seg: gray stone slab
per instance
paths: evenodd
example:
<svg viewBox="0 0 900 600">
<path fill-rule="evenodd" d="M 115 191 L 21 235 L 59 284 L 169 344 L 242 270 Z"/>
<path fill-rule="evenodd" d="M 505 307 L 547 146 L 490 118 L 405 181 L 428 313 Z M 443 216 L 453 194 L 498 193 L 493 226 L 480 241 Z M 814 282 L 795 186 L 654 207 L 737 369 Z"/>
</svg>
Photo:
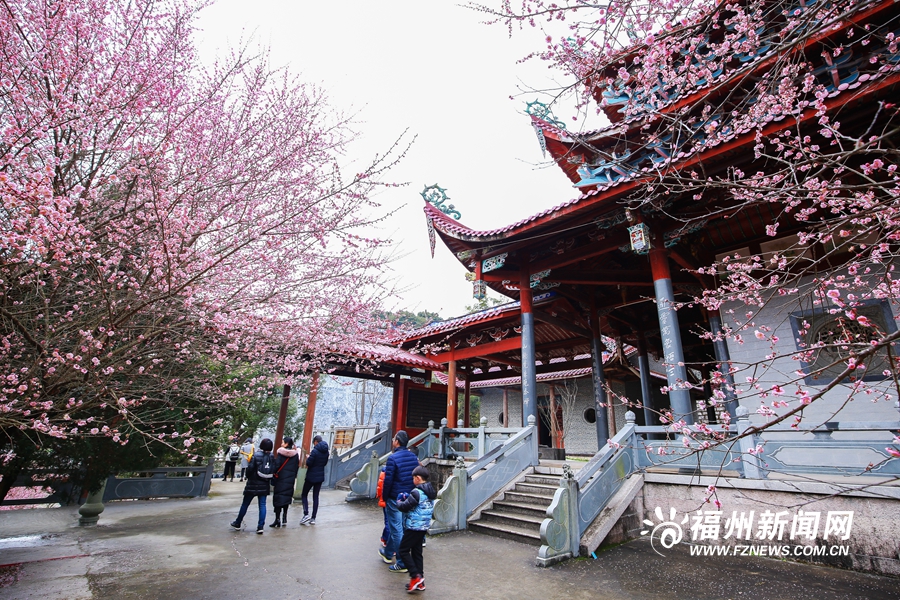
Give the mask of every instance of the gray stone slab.
<svg viewBox="0 0 900 600">
<path fill-rule="evenodd" d="M 77 528 L 51 514 L 55 509 L 4 512 L 0 517 L 0 536 L 9 539 L 12 532 L 28 531 L 46 533 L 47 524 L 64 553 L 77 549 L 90 557 L 23 562 L 14 581 L 0 576 L 0 598 L 135 599 L 146 600 L 180 598 L 220 600 L 254 598 L 305 600 L 384 599 L 401 597 L 407 576 L 389 572 L 376 553 L 382 525 L 382 512 L 373 501 L 344 502 L 345 492 L 324 490 L 316 526 L 297 526 L 301 512 L 297 503 L 289 510 L 289 526 L 255 535 L 256 507 L 252 505 L 247 517 L 248 528 L 242 532 L 231 531 L 227 524 L 236 517 L 243 485 L 215 481 L 210 500 L 199 499 L 120 503 L 108 506 L 96 528 Z M 689 557 L 687 547 L 676 547 L 664 557 L 656 555 L 645 540 L 631 542 L 598 554 L 598 559 L 577 559 L 544 569 L 533 566 L 538 547 L 467 532 L 456 532 L 429 538 L 425 552 L 426 590 L 421 597 L 538 600 L 569 598 L 579 600 L 682 598 L 709 599 L 755 597 L 776 600 L 866 598 L 872 600 L 900 598 L 897 579 L 753 557 Z M 0 554 L 15 551 L 24 559 L 39 557 L 36 549 L 7 542 Z"/>
</svg>

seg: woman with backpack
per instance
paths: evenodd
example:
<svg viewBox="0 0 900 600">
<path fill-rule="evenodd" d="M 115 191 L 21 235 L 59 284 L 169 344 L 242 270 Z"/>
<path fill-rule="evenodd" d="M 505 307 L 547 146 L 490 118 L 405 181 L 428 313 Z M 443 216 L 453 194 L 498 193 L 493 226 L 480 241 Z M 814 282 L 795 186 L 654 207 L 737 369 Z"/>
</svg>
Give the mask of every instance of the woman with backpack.
<svg viewBox="0 0 900 600">
<path fill-rule="evenodd" d="M 266 498 L 270 491 L 270 483 L 275 472 L 275 458 L 272 453 L 273 445 L 272 439 L 266 438 L 259 443 L 259 449 L 253 455 L 248 464 L 247 471 L 247 480 L 244 491 L 243 500 L 237 519 L 230 524 L 233 529 L 240 530 L 242 522 L 248 508 L 254 497 L 258 498 L 259 514 L 259 519 L 256 533 L 262 535 L 266 513 Z"/>
<path fill-rule="evenodd" d="M 288 507 L 292 503 L 294 487 L 300 464 L 298 452 L 295 447 L 293 439 L 289 437 L 285 437 L 281 448 L 276 451 L 276 470 L 273 483 L 273 506 L 275 510 L 275 520 L 269 527 L 276 527 L 287 526 L 287 515 Z"/>
<path fill-rule="evenodd" d="M 233 482 L 235 474 L 237 462 L 240 460 L 240 446 L 234 441 L 225 453 L 225 466 L 222 480 L 225 481 L 230 476 L 230 481 Z"/>
</svg>

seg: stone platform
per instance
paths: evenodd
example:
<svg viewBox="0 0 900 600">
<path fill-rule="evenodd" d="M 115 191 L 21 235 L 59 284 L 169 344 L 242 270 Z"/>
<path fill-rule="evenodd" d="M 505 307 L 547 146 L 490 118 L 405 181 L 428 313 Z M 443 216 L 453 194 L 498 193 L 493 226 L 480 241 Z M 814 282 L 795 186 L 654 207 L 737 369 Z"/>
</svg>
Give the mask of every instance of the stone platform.
<svg viewBox="0 0 900 600">
<path fill-rule="evenodd" d="M 344 503 L 345 492 L 324 491 L 316 526 L 300 527 L 297 503 L 291 509 L 288 527 L 255 534 L 256 506 L 251 504 L 245 532 L 233 532 L 227 525 L 237 516 L 243 484 L 215 480 L 209 499 L 117 502 L 108 505 L 97 527 L 80 528 L 75 508 L 0 511 L 0 599 L 172 599 L 183 598 L 219 600 L 255 598 L 280 599 L 382 599 L 403 597 L 406 575 L 390 573 L 376 553 L 382 525 L 381 509 L 373 502 Z M 599 553 L 597 559 L 575 559 L 546 569 L 534 566 L 537 547 L 467 532 L 457 532 L 429 538 L 425 553 L 427 590 L 417 595 L 428 598 L 529 599 L 721 599 L 725 598 L 800 599 L 900 599 L 900 580 L 757 557 L 690 557 L 687 545 L 678 545 L 664 558 L 654 553 L 646 541 L 638 540 Z"/>
</svg>

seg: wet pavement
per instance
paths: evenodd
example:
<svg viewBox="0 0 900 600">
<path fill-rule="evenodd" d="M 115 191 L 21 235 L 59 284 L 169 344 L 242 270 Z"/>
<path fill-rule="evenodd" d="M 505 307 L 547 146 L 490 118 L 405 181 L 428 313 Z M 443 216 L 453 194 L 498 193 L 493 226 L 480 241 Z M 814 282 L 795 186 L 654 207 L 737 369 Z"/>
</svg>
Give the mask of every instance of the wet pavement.
<svg viewBox="0 0 900 600">
<path fill-rule="evenodd" d="M 265 535 L 255 535 L 256 507 L 251 505 L 244 532 L 234 532 L 227 526 L 239 509 L 242 484 L 215 480 L 209 499 L 120 502 L 108 505 L 96 528 L 80 528 L 75 508 L 0 511 L 0 599 L 37 598 L 44 600 L 193 598 L 198 599 L 382 599 L 404 597 L 405 574 L 391 573 L 376 553 L 382 525 L 381 511 L 374 502 L 344 503 L 346 492 L 324 491 L 316 526 L 297 526 L 302 511 L 292 506 L 287 528 L 265 530 Z M 546 569 L 534 567 L 537 547 L 467 532 L 457 532 L 429 538 L 425 550 L 426 590 L 416 595 L 430 598 L 528 599 L 727 599 L 731 598 L 788 599 L 900 599 L 900 580 L 760 557 L 690 557 L 688 545 L 677 545 L 663 557 L 656 554 L 646 540 L 638 540 L 598 553 L 597 559 L 574 559 Z"/>
</svg>

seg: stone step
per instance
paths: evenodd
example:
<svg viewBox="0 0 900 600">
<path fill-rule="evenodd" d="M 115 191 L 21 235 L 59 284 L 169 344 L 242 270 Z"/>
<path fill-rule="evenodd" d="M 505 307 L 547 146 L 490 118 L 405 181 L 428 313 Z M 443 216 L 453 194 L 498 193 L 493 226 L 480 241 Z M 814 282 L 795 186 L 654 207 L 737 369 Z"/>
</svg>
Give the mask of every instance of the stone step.
<svg viewBox="0 0 900 600">
<path fill-rule="evenodd" d="M 561 476 L 564 472 L 561 461 L 554 461 L 546 462 L 542 461 L 538 466 L 534 467 L 534 474 L 549 474 L 559 476 Z M 574 471 L 576 472 L 582 468 L 586 462 L 576 461 L 565 463 Z"/>
<path fill-rule="evenodd" d="M 530 494 L 537 496 L 553 497 L 559 487 L 558 485 L 551 485 L 522 482 L 518 482 L 515 486 L 515 491 L 519 493 Z"/>
<path fill-rule="evenodd" d="M 498 525 L 479 521 L 472 521 L 468 526 L 471 531 L 524 543 L 535 546 L 540 544 L 540 533 L 529 528 Z"/>
<path fill-rule="evenodd" d="M 537 517 L 544 518 L 546 514 L 546 510 L 549 505 L 524 503 L 517 502 L 505 499 L 493 502 L 493 509 L 499 511 L 506 513 L 510 513 L 526 515 Z"/>
<path fill-rule="evenodd" d="M 524 504 L 528 504 L 536 506 L 542 506 L 546 508 L 552 501 L 552 496 L 520 492 L 516 490 L 505 492 L 504 496 L 504 500 Z"/>
<path fill-rule="evenodd" d="M 561 477 L 550 474 L 529 474 L 524 477 L 523 482 L 529 484 L 546 485 L 558 487 Z"/>
<path fill-rule="evenodd" d="M 501 511 L 501 510 L 492 509 L 481 512 L 481 517 L 477 522 L 483 524 L 490 524 L 496 526 L 502 526 L 508 528 L 533 530 L 539 534 L 541 524 L 544 520 L 544 516 L 532 516 L 521 514 Z"/>
</svg>

